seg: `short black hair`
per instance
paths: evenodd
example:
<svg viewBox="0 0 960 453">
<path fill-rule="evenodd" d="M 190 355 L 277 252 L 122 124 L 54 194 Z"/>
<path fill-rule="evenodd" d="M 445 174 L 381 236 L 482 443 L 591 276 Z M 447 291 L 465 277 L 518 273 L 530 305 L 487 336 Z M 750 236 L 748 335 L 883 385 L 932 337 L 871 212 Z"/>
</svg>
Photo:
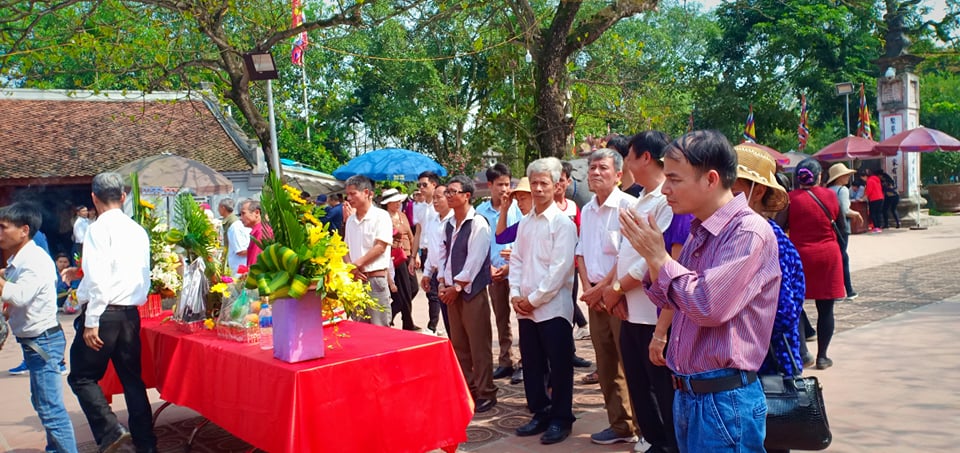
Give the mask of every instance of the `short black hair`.
<svg viewBox="0 0 960 453">
<path fill-rule="evenodd" d="M 621 157 L 625 158 L 629 152 L 630 146 L 630 141 L 631 137 L 629 137 L 619 134 L 617 134 L 607 141 L 607 147 L 616 151 L 621 155 Z"/>
<path fill-rule="evenodd" d="M 729 190 L 737 179 L 737 169 L 738 163 L 737 154 L 725 136 L 717 130 L 699 130 L 687 133 L 672 142 L 666 151 L 665 155 L 670 158 L 679 161 L 681 157 L 685 159 L 701 174 L 714 169 L 719 175 L 722 186 Z"/>
<path fill-rule="evenodd" d="M 447 185 L 454 183 L 459 183 L 461 186 L 461 190 L 470 194 L 471 200 L 475 192 L 475 185 L 472 179 L 464 175 L 457 175 L 452 178 L 448 181 Z"/>
<path fill-rule="evenodd" d="M 573 167 L 572 164 L 566 161 L 561 161 L 561 173 L 565 175 L 568 179 L 572 178 Z"/>
<path fill-rule="evenodd" d="M 630 138 L 628 149 L 632 149 L 634 154 L 637 158 L 641 157 L 643 153 L 647 152 L 652 156 L 650 158 L 662 166 L 661 159 L 664 157 L 666 150 L 670 145 L 670 137 L 666 133 L 655 130 L 648 130 L 639 133 Z"/>
<path fill-rule="evenodd" d="M 55 255 L 54 259 L 55 263 L 58 259 L 62 258 L 65 258 L 69 260 L 70 258 L 67 254 L 63 252 L 60 252 Z"/>
<path fill-rule="evenodd" d="M 424 171 L 419 174 L 417 179 L 426 178 L 435 185 L 440 185 L 440 177 L 435 172 L 431 171 Z"/>
<path fill-rule="evenodd" d="M 42 216 L 39 210 L 33 205 L 21 202 L 17 202 L 0 209 L 0 220 L 8 221 L 17 227 L 21 227 L 25 225 L 29 227 L 28 232 L 29 238 L 32 239 L 41 226 L 42 220 Z"/>
<path fill-rule="evenodd" d="M 497 179 L 503 176 L 512 177 L 509 167 L 502 163 L 498 162 L 486 169 L 485 175 L 488 183 L 493 183 Z"/>
</svg>

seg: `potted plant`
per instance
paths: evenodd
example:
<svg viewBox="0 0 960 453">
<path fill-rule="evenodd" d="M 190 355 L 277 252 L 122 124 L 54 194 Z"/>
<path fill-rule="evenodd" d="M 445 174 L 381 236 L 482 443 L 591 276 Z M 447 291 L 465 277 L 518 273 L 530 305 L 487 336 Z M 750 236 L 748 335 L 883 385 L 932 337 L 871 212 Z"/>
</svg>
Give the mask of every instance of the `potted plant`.
<svg viewBox="0 0 960 453">
<path fill-rule="evenodd" d="M 935 152 L 923 154 L 921 158 L 921 174 L 930 199 L 936 209 L 946 212 L 960 212 L 960 184 L 958 180 L 960 176 L 960 152 Z"/>
</svg>

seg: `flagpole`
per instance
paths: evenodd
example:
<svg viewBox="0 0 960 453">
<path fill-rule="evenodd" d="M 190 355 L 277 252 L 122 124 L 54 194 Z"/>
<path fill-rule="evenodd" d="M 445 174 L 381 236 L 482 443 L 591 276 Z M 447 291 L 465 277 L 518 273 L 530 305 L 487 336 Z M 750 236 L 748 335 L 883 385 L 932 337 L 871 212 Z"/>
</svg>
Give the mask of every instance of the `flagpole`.
<svg viewBox="0 0 960 453">
<path fill-rule="evenodd" d="M 310 118 L 308 99 L 307 97 L 308 89 L 306 74 L 305 55 L 304 51 L 301 60 L 301 70 L 303 89 L 303 99 L 304 117 L 306 125 L 306 136 L 308 144 L 311 140 L 310 123 L 309 116 Z"/>
</svg>

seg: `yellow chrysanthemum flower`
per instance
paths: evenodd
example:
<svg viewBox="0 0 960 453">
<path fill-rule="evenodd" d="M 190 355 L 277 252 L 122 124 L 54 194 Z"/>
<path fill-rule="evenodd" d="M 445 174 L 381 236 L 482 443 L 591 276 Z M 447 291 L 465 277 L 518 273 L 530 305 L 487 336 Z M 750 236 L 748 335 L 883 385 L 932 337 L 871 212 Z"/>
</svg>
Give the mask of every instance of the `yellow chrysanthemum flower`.
<svg viewBox="0 0 960 453">
<path fill-rule="evenodd" d="M 321 221 L 314 216 L 309 212 L 304 212 L 303 216 L 304 220 L 308 221 L 310 223 L 316 226 L 320 226 L 322 225 Z"/>
<path fill-rule="evenodd" d="M 140 201 L 140 205 L 148 209 L 155 209 L 155 205 L 146 200 L 141 198 Z"/>
<path fill-rule="evenodd" d="M 211 330 L 214 328 L 215 324 L 213 320 L 214 319 L 207 318 L 203 323 L 205 328 L 209 330 Z"/>
<path fill-rule="evenodd" d="M 216 292 L 221 294 L 225 297 L 229 297 L 230 295 L 227 285 L 227 284 L 221 282 L 216 284 L 211 287 L 210 291 L 212 292 Z"/>
</svg>

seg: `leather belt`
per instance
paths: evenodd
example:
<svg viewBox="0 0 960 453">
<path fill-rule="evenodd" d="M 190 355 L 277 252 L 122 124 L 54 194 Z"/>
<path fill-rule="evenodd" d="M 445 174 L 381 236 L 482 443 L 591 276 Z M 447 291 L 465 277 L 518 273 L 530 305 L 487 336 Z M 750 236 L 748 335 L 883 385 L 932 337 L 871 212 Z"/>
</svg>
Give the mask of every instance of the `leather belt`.
<svg viewBox="0 0 960 453">
<path fill-rule="evenodd" d="M 758 377 L 756 372 L 752 371 L 738 371 L 734 374 L 720 377 L 701 379 L 696 379 L 684 376 L 672 375 L 673 389 L 698 394 L 714 393 L 736 389 L 751 384 L 756 381 Z"/>
<path fill-rule="evenodd" d="M 363 272 L 365 276 L 369 278 L 372 277 L 387 277 L 389 272 L 385 269 L 379 269 L 381 270 L 371 271 L 367 271 Z"/>
<path fill-rule="evenodd" d="M 59 324 L 46 330 L 40 334 L 36 336 L 32 337 L 18 337 L 22 340 L 33 340 L 45 335 L 53 334 L 61 331 L 62 329 Z"/>
<path fill-rule="evenodd" d="M 138 306 L 116 305 L 108 305 L 105 309 L 105 311 L 117 311 L 136 310 Z"/>
</svg>

